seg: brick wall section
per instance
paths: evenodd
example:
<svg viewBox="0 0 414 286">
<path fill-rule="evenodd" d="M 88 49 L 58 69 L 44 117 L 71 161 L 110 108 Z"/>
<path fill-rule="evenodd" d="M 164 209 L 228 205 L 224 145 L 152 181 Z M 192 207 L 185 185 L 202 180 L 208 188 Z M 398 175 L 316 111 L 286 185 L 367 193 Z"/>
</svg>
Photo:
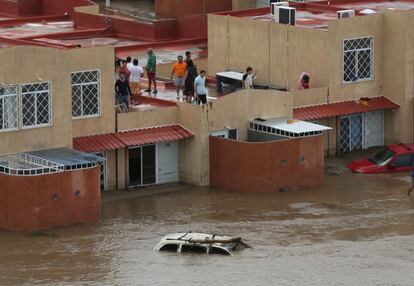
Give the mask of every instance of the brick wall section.
<svg viewBox="0 0 414 286">
<path fill-rule="evenodd" d="M 258 143 L 241 142 L 213 137 L 210 137 L 210 182 L 211 186 L 227 190 L 242 192 L 262 193 L 269 192 L 276 192 L 282 189 L 292 190 L 307 187 L 321 185 L 324 181 L 324 167 L 323 136 L 314 136 L 305 138 Z"/>
<path fill-rule="evenodd" d="M 99 166 L 95 168 L 37 176 L 11 176 L 0 174 L 0 227 L 13 230 L 25 231 L 29 231 L 73 224 L 99 221 L 100 213 Z M 76 191 L 80 191 L 80 197 L 75 196 Z M 53 199 L 54 194 L 58 194 L 58 200 Z"/>
</svg>

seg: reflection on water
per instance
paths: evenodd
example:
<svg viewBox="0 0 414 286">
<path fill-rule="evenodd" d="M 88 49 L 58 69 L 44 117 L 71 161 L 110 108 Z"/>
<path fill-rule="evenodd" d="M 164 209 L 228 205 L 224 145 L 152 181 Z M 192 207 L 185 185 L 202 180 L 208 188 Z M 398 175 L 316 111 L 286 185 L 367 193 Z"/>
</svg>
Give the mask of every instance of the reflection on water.
<svg viewBox="0 0 414 286">
<path fill-rule="evenodd" d="M 56 236 L 34 236 L 4 231 L 0 231 L 0 285 L 61 284 L 70 285 L 296 285 L 413 285 L 414 273 L 414 209 L 406 194 L 408 183 L 385 175 L 373 176 L 354 175 L 346 172 L 337 177 L 328 177 L 324 187 L 294 192 L 255 195 L 234 193 L 205 188 L 107 203 L 103 205 L 101 223 L 54 229 Z M 154 252 L 153 248 L 162 236 L 168 233 L 188 230 L 208 232 L 243 237 L 254 249 L 246 249 L 232 257 L 167 253 Z"/>
</svg>

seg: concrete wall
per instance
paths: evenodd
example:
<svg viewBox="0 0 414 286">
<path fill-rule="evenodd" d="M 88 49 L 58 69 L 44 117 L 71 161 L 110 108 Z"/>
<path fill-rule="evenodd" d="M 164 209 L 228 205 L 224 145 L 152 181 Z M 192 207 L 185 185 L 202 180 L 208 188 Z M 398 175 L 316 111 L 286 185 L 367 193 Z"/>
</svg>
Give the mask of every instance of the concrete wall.
<svg viewBox="0 0 414 286">
<path fill-rule="evenodd" d="M 392 124 L 385 124 L 386 142 L 398 142 L 409 143 L 413 142 L 413 111 L 414 79 L 414 32 L 412 28 L 414 23 L 414 11 L 406 11 L 386 10 L 384 24 L 384 63 L 383 92 L 384 95 L 400 105 L 399 109 L 393 112 L 386 112 L 385 117 L 386 121 L 392 118 Z"/>
<path fill-rule="evenodd" d="M 95 168 L 66 172 L 37 176 L 11 176 L 0 174 L 0 222 L 0 227 L 15 230 L 31 231 L 34 230 L 74 224 L 90 222 L 97 222 L 100 217 L 100 199 L 99 176 L 99 167 Z M 76 198 L 75 194 L 79 190 L 80 196 Z M 58 196 L 56 200 L 52 197 L 56 194 Z"/>
<path fill-rule="evenodd" d="M 250 20 L 234 17 L 228 17 L 229 25 L 229 67 L 236 70 L 245 71 L 248 66 L 254 67 L 258 72 L 256 82 L 269 83 L 269 70 L 270 66 L 269 57 L 269 22 Z M 210 53 L 208 58 L 214 58 L 215 53 L 210 57 Z"/>
<path fill-rule="evenodd" d="M 243 90 L 223 97 L 216 101 L 203 106 L 190 105 L 183 103 L 179 104 L 179 122 L 185 127 L 192 131 L 196 136 L 194 138 L 181 142 L 180 151 L 180 180 L 187 183 L 198 185 L 209 185 L 209 149 L 208 140 L 210 132 L 229 129 L 239 129 L 239 140 L 247 140 L 248 121 L 260 117 L 264 118 L 285 117 L 292 117 L 293 99 L 291 93 L 280 92 L 269 90 Z"/>
<path fill-rule="evenodd" d="M 60 147 L 71 147 L 73 137 L 113 132 L 115 128 L 114 102 L 113 87 L 114 83 L 113 64 L 113 47 L 104 47 L 66 50 L 27 46 L 17 46 L 0 50 L 0 69 L 6 72 L 0 74 L 0 83 L 9 84 L 20 84 L 51 81 L 52 113 L 52 126 L 0 133 L 0 154 L 5 154 Z M 93 69 L 101 69 L 101 116 L 96 118 L 77 120 L 72 121 L 71 73 L 77 71 L 90 70 Z"/>
<path fill-rule="evenodd" d="M 123 113 L 117 113 L 118 121 L 118 131 L 123 131 L 142 128 L 158 126 L 175 124 L 179 123 L 178 114 L 178 106 L 173 106 L 171 107 L 166 107 L 160 108 L 154 107 L 153 109 L 149 110 L 135 112 Z"/>
<path fill-rule="evenodd" d="M 99 5 L 95 4 L 96 5 L 83 6 L 75 7 L 74 10 L 75 12 L 79 12 L 83 13 L 92 14 L 96 15 L 100 13 L 99 9 Z"/>
<path fill-rule="evenodd" d="M 311 87 L 323 87 L 328 85 L 328 57 L 326 56 L 329 52 L 328 32 L 321 30 L 314 30 L 279 24 L 274 22 L 251 20 L 243 18 L 217 15 L 209 15 L 208 28 L 209 75 L 213 75 L 217 72 L 229 69 L 243 71 L 249 66 L 254 67 L 258 72 L 256 81 L 260 83 L 269 83 L 293 89 L 297 88 L 300 74 L 305 71 L 311 74 Z"/>
<path fill-rule="evenodd" d="M 287 190 L 320 185 L 324 182 L 324 164 L 323 141 L 322 136 L 314 136 L 305 138 L 275 141 L 263 143 L 259 143 L 241 142 L 213 137 L 209 137 L 210 145 L 210 182 L 212 186 L 221 189 L 243 192 L 276 192 L 282 190 Z"/>
<path fill-rule="evenodd" d="M 296 90 L 292 91 L 293 97 L 293 106 L 296 107 L 301 107 L 313 105 L 324 104 L 328 103 L 328 89 L 327 87 L 324 87 L 320 88 L 314 88 L 302 90 Z"/>
<path fill-rule="evenodd" d="M 207 72 L 209 75 L 213 75 L 217 72 L 223 71 L 229 68 L 229 38 L 228 34 L 229 30 L 229 25 L 228 16 L 214 15 L 210 14 L 212 15 L 208 15 L 208 67 Z"/>
<path fill-rule="evenodd" d="M 107 190 L 114 190 L 117 188 L 116 175 L 117 171 L 116 166 L 117 168 L 116 161 L 117 160 L 116 155 L 117 151 L 115 150 L 111 150 L 113 151 L 107 151 L 106 154 L 106 164 L 107 186 Z"/>
<path fill-rule="evenodd" d="M 238 10 L 254 8 L 256 7 L 256 0 L 232 0 L 232 6 L 233 10 Z"/>
<path fill-rule="evenodd" d="M 332 128 L 332 130 L 330 130 L 326 131 L 324 135 L 323 134 L 325 156 L 336 156 L 337 154 L 337 139 L 338 133 L 337 122 L 337 118 L 333 117 L 329 117 L 331 118 L 326 118 L 319 120 L 319 124 Z"/>
<path fill-rule="evenodd" d="M 383 62 L 384 42 L 383 29 L 384 15 L 373 15 L 337 20 L 332 20 L 328 22 L 329 28 L 329 55 L 328 59 L 329 85 L 329 90 L 330 102 L 334 102 L 357 99 L 364 97 L 371 97 L 381 95 L 381 87 L 383 79 Z M 374 36 L 374 79 L 372 80 L 350 83 L 343 83 L 343 40 L 351 38 L 367 37 Z M 321 57 L 326 57 L 326 55 L 321 55 Z"/>
<path fill-rule="evenodd" d="M 101 71 L 101 113 L 99 117 L 84 119 L 79 119 L 73 120 L 73 137 L 110 133 L 115 131 L 115 104 L 114 87 L 115 83 L 114 70 L 114 54 L 113 47 L 107 46 L 106 47 L 94 48 L 86 48 L 70 50 L 71 53 L 68 55 L 66 71 L 70 74 L 71 71 L 78 71 L 95 70 L 97 69 Z M 75 61 L 69 59 L 72 58 L 78 59 Z"/>
<path fill-rule="evenodd" d="M 52 113 L 52 126 L 48 127 L 29 129 L 17 131 L 4 132 L 0 133 L 0 154 L 7 154 L 34 150 L 58 147 L 72 147 L 72 126 L 71 109 L 70 74 L 68 74 L 64 77 L 65 72 L 59 73 L 50 67 L 62 65 L 61 70 L 65 70 L 68 64 L 63 62 L 65 59 L 69 61 L 69 57 L 65 58 L 65 53 L 57 49 L 42 48 L 26 46 L 24 47 L 21 46 L 4 49 L 0 49 L 0 69 L 7 72 L 0 73 L 0 82 L 6 84 L 12 84 L 33 83 L 43 81 L 51 81 Z"/>
<path fill-rule="evenodd" d="M 318 89 L 294 94 L 294 107 L 352 100 L 364 97 L 372 97 L 383 95 L 401 105 L 399 109 L 386 115 L 385 128 L 385 142 L 412 142 L 413 138 L 414 48 L 414 30 L 410 28 L 414 25 L 414 11 L 386 10 L 384 14 L 380 14 L 328 21 L 328 31 L 292 26 L 286 26 L 272 22 L 254 21 L 246 19 L 220 15 L 209 15 L 209 63 L 208 74 L 213 75 L 217 72 L 229 69 L 244 70 L 247 65 L 251 65 L 258 70 L 257 82 L 264 82 L 267 78 L 271 84 L 286 86 L 291 89 L 296 89 L 300 73 L 305 70 L 311 74 L 311 87 Z M 374 36 L 374 71 L 373 80 L 348 83 L 343 83 L 343 39 Z M 323 93 L 319 88 L 327 88 L 326 102 Z"/>
</svg>

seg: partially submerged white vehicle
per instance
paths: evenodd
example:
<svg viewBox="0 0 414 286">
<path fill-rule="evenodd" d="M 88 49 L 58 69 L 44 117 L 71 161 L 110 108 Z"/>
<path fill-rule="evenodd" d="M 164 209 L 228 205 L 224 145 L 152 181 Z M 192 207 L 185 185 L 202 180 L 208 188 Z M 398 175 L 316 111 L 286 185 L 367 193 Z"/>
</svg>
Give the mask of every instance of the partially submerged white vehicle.
<svg viewBox="0 0 414 286">
<path fill-rule="evenodd" d="M 227 236 L 222 236 L 213 234 L 197 233 L 188 232 L 186 233 L 177 233 L 164 236 L 154 249 L 154 250 L 159 251 L 180 252 L 178 253 L 187 252 L 191 252 L 212 254 L 233 255 L 233 252 L 245 248 L 251 248 L 247 244 L 243 242 L 241 238 L 234 238 Z"/>
</svg>

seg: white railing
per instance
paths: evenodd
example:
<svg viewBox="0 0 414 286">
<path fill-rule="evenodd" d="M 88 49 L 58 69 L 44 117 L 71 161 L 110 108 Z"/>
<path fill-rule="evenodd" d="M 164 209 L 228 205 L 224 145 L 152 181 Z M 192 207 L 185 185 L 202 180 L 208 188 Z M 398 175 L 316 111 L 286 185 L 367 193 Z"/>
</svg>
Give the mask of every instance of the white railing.
<svg viewBox="0 0 414 286">
<path fill-rule="evenodd" d="M 8 175 L 25 176 L 32 176 L 45 174 L 49 173 L 64 172 L 64 166 L 65 165 L 41 158 L 25 153 L 16 154 L 3 156 L 0 157 L 0 172 Z"/>
</svg>

